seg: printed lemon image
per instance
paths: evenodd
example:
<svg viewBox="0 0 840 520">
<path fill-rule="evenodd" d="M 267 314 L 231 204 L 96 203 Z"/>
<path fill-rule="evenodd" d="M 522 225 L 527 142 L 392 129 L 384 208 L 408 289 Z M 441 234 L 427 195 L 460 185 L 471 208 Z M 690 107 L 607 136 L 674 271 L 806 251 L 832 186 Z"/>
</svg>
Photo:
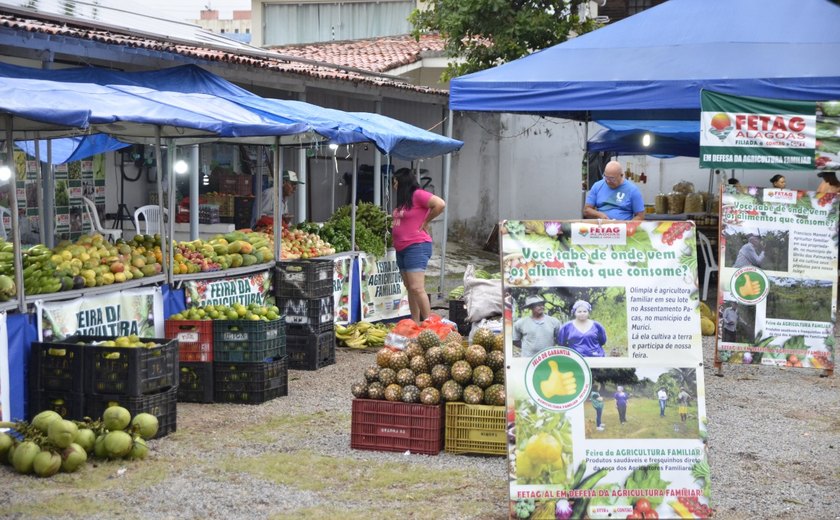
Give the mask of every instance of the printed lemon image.
<svg viewBox="0 0 840 520">
<path fill-rule="evenodd" d="M 539 383 L 542 394 L 549 399 L 555 396 L 565 396 L 577 394 L 577 383 L 573 372 L 560 372 L 557 361 L 549 359 L 548 364 L 550 368 L 550 373 L 547 378 Z"/>
<path fill-rule="evenodd" d="M 565 413 L 548 411 L 537 407 L 529 400 L 517 401 L 516 412 L 516 448 L 513 455 L 514 459 L 512 466 L 517 484 L 541 484 L 564 485 L 570 483 L 572 460 L 572 436 L 571 425 Z"/>
</svg>

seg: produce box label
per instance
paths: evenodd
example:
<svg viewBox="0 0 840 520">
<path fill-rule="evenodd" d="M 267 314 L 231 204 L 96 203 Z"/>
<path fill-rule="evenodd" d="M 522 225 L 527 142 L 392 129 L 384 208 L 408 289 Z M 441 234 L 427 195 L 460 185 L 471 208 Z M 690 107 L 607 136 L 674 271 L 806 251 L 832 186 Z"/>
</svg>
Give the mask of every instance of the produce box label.
<svg viewBox="0 0 840 520">
<path fill-rule="evenodd" d="M 692 222 L 501 221 L 499 228 L 503 270 L 504 322 L 511 513 L 511 518 L 624 518 L 654 511 L 661 518 L 686 517 L 690 510 L 700 513 L 710 508 L 710 472 L 704 447 L 707 429 L 702 363 L 701 308 L 698 289 L 695 227 Z"/>
<path fill-rule="evenodd" d="M 0 331 L 3 331 L 0 335 L 0 421 L 11 421 L 11 396 L 9 362 L 9 358 L 8 337 L 6 323 L 7 313 L 4 311 L 0 313 Z"/>
<path fill-rule="evenodd" d="M 701 94 L 700 168 L 727 168 L 795 170 L 836 169 L 840 166 L 840 101 L 797 101 L 750 97 L 731 96 L 704 90 Z"/>
<path fill-rule="evenodd" d="M 183 282 L 187 306 L 202 306 L 214 305 L 232 306 L 235 302 L 246 306 L 252 303 L 256 303 L 260 305 L 273 305 L 272 286 L 273 278 L 268 270 L 252 274 L 238 277 L 208 280 L 193 280 Z"/>
<path fill-rule="evenodd" d="M 333 295 L 334 303 L 334 322 L 340 324 L 345 325 L 349 324 L 351 316 L 351 304 L 350 299 L 352 283 L 352 279 L 353 255 L 344 255 L 334 259 Z"/>
<path fill-rule="evenodd" d="M 407 290 L 404 285 L 396 261 L 396 252 L 393 248 L 386 252 L 385 257 L 377 257 L 364 253 L 359 254 L 359 263 L 361 287 L 360 293 L 362 320 L 373 322 L 410 315 L 410 310 L 408 304 Z"/>
<path fill-rule="evenodd" d="M 723 191 L 721 201 L 720 309 L 718 316 L 718 341 L 717 360 L 721 362 L 824 369 L 833 369 L 835 342 L 833 330 L 836 317 L 838 252 L 838 195 L 770 188 L 751 187 L 743 191 L 728 187 Z"/>
<path fill-rule="evenodd" d="M 163 306 L 162 294 L 159 288 L 151 287 L 81 297 L 70 301 L 44 303 L 39 301 L 36 305 L 38 320 L 39 341 L 57 341 L 74 334 L 94 336 L 125 336 L 133 334 L 142 337 L 162 338 L 164 333 Z"/>
</svg>

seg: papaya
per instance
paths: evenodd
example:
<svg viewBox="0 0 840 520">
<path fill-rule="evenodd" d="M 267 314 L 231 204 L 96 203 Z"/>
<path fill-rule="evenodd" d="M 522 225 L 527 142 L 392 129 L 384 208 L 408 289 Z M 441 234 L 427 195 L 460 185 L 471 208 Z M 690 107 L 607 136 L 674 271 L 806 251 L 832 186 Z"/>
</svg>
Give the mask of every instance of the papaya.
<svg viewBox="0 0 840 520">
<path fill-rule="evenodd" d="M 234 268 L 239 267 L 243 265 L 243 256 L 237 253 L 234 253 L 230 255 L 229 254 L 230 260 L 229 266 Z"/>
<path fill-rule="evenodd" d="M 239 253 L 241 249 L 242 242 L 237 240 L 230 243 L 227 247 L 227 252 L 228 254 L 232 254 Z"/>
<path fill-rule="evenodd" d="M 252 253 L 252 254 L 256 259 L 256 263 L 262 263 L 266 261 L 262 250 L 257 250 Z"/>
<path fill-rule="evenodd" d="M 240 248 L 239 252 L 243 254 L 250 254 L 254 251 L 254 247 L 249 242 L 245 241 L 239 241 L 240 247 Z"/>
<path fill-rule="evenodd" d="M 256 257 L 253 255 L 247 254 L 245 254 L 241 256 L 242 260 L 242 265 L 245 266 L 249 266 L 253 265 L 258 262 L 257 261 Z"/>
</svg>

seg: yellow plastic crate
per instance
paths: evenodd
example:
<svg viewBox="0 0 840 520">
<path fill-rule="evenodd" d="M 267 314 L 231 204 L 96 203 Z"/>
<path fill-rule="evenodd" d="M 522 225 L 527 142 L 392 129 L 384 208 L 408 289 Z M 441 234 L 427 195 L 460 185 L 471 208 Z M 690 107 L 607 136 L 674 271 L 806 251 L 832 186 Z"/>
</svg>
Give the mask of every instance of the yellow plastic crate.
<svg viewBox="0 0 840 520">
<path fill-rule="evenodd" d="M 473 405 L 460 402 L 447 402 L 445 413 L 445 451 L 452 453 L 468 453 L 505 456 L 508 452 L 508 447 L 506 431 L 506 415 L 504 406 Z"/>
</svg>

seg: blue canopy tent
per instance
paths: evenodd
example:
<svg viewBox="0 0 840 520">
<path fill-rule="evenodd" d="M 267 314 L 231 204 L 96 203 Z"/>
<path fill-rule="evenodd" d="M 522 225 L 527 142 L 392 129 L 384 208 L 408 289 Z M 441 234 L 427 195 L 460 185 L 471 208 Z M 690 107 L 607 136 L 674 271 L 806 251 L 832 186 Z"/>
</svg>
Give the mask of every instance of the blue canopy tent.
<svg viewBox="0 0 840 520">
<path fill-rule="evenodd" d="M 598 122 L 604 128 L 588 140 L 588 150 L 592 152 L 613 152 L 618 154 L 637 155 L 650 155 L 658 157 L 671 157 L 676 156 L 699 157 L 699 121 L 633 121 L 623 120 L 619 121 L 603 120 Z M 642 138 L 646 133 L 652 137 L 650 144 L 645 146 Z"/>
</svg>

